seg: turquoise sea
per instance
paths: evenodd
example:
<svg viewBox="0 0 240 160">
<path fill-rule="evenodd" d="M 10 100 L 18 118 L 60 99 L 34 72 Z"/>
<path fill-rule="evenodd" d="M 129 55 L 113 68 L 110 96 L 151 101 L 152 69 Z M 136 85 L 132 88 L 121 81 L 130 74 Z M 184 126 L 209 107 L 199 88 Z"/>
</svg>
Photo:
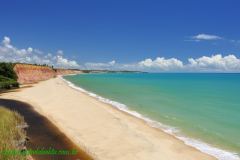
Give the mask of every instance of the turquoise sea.
<svg viewBox="0 0 240 160">
<path fill-rule="evenodd" d="M 239 159 L 240 151 L 240 74 L 194 73 L 102 73 L 100 74 L 83 74 L 66 76 L 63 78 L 70 82 L 71 86 L 76 88 L 80 87 L 88 93 L 95 93 L 91 95 L 131 114 L 144 119 L 152 126 L 161 128 L 167 132 L 174 135 L 189 145 L 196 147 L 202 151 L 213 155 L 222 160 L 230 160 Z"/>
</svg>

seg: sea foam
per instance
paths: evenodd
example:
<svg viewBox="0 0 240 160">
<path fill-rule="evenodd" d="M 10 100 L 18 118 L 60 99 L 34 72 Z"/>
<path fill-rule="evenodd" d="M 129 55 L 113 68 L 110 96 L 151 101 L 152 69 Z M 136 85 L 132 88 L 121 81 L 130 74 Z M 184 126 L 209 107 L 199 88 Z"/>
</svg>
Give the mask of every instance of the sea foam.
<svg viewBox="0 0 240 160">
<path fill-rule="evenodd" d="M 87 94 L 90 96 L 95 98 L 100 101 L 110 105 L 133 116 L 143 120 L 149 125 L 152 127 L 160 129 L 166 133 L 172 135 L 178 139 L 184 142 L 185 144 L 195 148 L 201 151 L 202 152 L 213 156 L 220 160 L 240 160 L 240 158 L 238 154 L 223 150 L 210 145 L 200 140 L 190 138 L 181 134 L 180 133 L 179 129 L 163 124 L 157 121 L 155 121 L 135 111 L 131 110 L 124 104 L 105 98 L 98 95 L 94 93 L 88 91 L 80 87 L 75 85 L 71 82 L 65 79 L 61 76 L 58 76 L 72 88 Z"/>
</svg>

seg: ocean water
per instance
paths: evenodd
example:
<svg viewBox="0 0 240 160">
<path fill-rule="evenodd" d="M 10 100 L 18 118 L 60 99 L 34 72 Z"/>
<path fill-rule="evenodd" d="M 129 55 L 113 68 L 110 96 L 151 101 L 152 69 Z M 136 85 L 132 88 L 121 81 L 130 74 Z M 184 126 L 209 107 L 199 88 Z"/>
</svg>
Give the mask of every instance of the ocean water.
<svg viewBox="0 0 240 160">
<path fill-rule="evenodd" d="M 68 81 L 69 85 L 92 96 L 112 105 L 133 115 L 143 119 L 153 127 L 158 127 L 182 140 L 187 144 L 195 147 L 202 151 L 212 155 L 222 160 L 232 160 L 239 159 L 240 151 L 240 74 L 186 73 L 102 73 L 100 74 L 84 74 L 65 76 L 64 79 Z"/>
</svg>

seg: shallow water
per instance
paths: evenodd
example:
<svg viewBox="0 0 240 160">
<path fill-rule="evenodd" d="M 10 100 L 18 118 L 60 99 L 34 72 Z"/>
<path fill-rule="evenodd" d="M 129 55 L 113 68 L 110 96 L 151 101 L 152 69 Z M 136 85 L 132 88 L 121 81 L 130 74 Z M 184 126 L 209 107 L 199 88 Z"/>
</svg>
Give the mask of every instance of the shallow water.
<svg viewBox="0 0 240 160">
<path fill-rule="evenodd" d="M 173 133 L 185 142 L 211 153 L 216 155 L 220 159 L 239 159 L 236 155 L 240 153 L 240 74 L 196 74 L 176 73 L 162 74 L 153 73 L 149 74 L 143 73 L 139 73 L 135 74 L 131 73 L 115 73 L 111 74 L 84 74 L 67 76 L 63 77 L 75 85 L 100 96 L 108 99 L 109 102 L 118 102 L 127 106 L 129 110 L 136 111 L 142 115 L 162 124 L 169 126 L 168 131 Z M 119 103 L 111 103 L 116 106 Z M 217 148 L 222 150 L 213 150 Z"/>
</svg>

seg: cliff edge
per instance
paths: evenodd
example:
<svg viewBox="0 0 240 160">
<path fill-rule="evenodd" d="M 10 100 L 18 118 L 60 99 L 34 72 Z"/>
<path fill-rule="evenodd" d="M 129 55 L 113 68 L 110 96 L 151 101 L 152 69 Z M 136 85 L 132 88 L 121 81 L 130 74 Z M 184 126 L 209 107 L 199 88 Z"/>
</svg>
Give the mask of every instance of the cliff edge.
<svg viewBox="0 0 240 160">
<path fill-rule="evenodd" d="M 18 77 L 17 81 L 21 84 L 25 84 L 34 83 L 52 78 L 57 76 L 57 75 L 76 74 L 80 73 L 82 72 L 78 70 L 66 69 L 54 69 L 50 67 L 46 66 L 35 65 L 29 64 L 15 64 L 14 69 L 14 70 Z"/>
</svg>

